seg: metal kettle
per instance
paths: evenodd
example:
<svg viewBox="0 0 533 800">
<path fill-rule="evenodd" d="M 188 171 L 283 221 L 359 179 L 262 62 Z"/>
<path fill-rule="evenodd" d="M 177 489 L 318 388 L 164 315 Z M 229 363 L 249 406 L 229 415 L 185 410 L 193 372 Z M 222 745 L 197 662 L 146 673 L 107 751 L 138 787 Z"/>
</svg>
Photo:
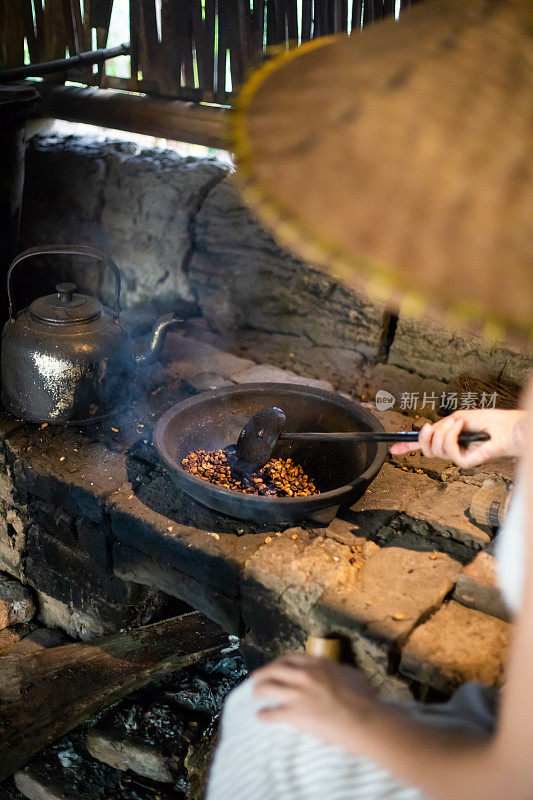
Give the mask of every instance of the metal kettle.
<svg viewBox="0 0 533 800">
<path fill-rule="evenodd" d="M 9 304 L 9 318 L 3 329 L 1 359 L 2 387 L 1 399 L 5 408 L 17 417 L 29 421 L 62 424 L 80 424 L 98 421 L 112 414 L 127 402 L 131 395 L 131 381 L 137 366 L 155 360 L 160 353 L 167 332 L 183 322 L 173 314 L 166 315 L 156 322 L 148 343 L 143 349 L 137 348 L 119 322 L 121 278 L 117 265 L 102 252 L 91 247 L 62 245 L 34 247 L 19 254 L 10 265 L 7 275 L 7 289 Z M 56 293 L 38 298 L 27 308 L 17 313 L 13 301 L 12 273 L 16 266 L 25 259 L 41 254 L 65 254 L 87 256 L 98 260 L 110 269 L 115 279 L 114 309 L 107 308 L 95 297 L 78 293 L 74 283 L 61 283 L 56 286 Z"/>
</svg>

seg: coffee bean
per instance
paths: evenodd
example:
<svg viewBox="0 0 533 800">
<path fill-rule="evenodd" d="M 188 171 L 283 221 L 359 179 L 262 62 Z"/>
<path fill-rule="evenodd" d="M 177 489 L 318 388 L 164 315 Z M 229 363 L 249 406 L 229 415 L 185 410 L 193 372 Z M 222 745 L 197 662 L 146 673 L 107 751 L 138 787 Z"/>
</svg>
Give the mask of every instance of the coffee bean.
<svg viewBox="0 0 533 800">
<path fill-rule="evenodd" d="M 245 475 L 233 454 L 220 450 L 211 451 L 197 450 L 188 453 L 182 460 L 182 466 L 193 475 L 213 484 L 246 494 L 283 497 L 299 497 L 319 494 L 314 482 L 305 474 L 301 466 L 294 463 L 292 459 L 273 458 L 265 466 L 256 472 Z"/>
</svg>

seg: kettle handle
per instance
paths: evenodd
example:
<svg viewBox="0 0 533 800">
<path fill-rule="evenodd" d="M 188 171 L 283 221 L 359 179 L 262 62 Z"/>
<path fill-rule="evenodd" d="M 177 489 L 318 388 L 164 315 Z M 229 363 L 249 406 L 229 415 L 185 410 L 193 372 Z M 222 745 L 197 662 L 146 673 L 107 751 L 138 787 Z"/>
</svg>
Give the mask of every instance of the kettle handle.
<svg viewBox="0 0 533 800">
<path fill-rule="evenodd" d="M 15 267 L 22 261 L 33 256 L 47 254 L 67 254 L 85 256 L 98 260 L 109 267 L 113 273 L 115 280 L 114 315 L 115 319 L 118 318 L 120 311 L 121 278 L 119 270 L 115 262 L 108 256 L 104 252 L 92 247 L 83 245 L 43 245 L 30 248 L 17 255 L 10 265 L 7 274 L 7 291 L 9 303 L 9 312 L 10 320 L 14 322 L 15 316 L 15 306 L 13 298 L 12 273 Z"/>
</svg>

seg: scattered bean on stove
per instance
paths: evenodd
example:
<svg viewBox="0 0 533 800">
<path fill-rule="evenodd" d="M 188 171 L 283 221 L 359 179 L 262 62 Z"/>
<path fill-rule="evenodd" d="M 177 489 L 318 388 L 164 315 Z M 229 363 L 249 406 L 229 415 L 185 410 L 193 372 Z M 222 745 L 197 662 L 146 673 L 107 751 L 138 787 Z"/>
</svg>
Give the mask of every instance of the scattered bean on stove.
<svg viewBox="0 0 533 800">
<path fill-rule="evenodd" d="M 199 449 L 189 452 L 181 461 L 182 466 L 193 475 L 221 487 L 248 494 L 278 497 L 302 497 L 319 494 L 314 482 L 303 470 L 301 466 L 294 463 L 292 458 L 272 458 L 259 471 L 246 473 L 238 467 L 235 457 L 222 450 L 207 451 Z"/>
</svg>

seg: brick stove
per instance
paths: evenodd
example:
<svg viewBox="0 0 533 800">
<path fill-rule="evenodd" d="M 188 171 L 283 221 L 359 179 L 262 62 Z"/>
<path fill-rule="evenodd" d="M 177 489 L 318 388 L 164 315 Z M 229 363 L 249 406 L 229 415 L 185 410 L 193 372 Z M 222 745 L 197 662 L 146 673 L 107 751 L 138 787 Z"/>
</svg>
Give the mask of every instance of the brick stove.
<svg viewBox="0 0 533 800">
<path fill-rule="evenodd" d="M 203 389 L 251 381 L 306 382 L 332 389 L 330 384 L 234 356 L 197 339 L 171 333 L 161 361 L 145 371 L 122 417 L 88 428 L 27 425 L 4 413 L 1 419 L 0 542 L 0 656 L 60 645 L 72 638 L 90 639 L 194 608 L 204 613 L 238 638 L 248 664 L 303 646 L 308 635 L 339 634 L 347 641 L 351 655 L 381 693 L 399 699 L 445 697 L 469 679 L 500 685 L 511 626 L 495 580 L 491 529 L 478 526 L 469 515 L 471 500 L 487 478 L 500 482 L 512 479 L 515 464 L 507 458 L 468 472 L 418 454 L 390 458 L 363 497 L 326 527 L 285 527 L 249 523 L 216 514 L 174 488 L 150 441 L 154 422 L 169 406 Z M 189 669 L 127 698 L 95 724 L 94 719 L 35 756 L 15 777 L 16 787 L 27 797 L 54 797 L 58 786 L 68 797 L 83 785 L 86 798 L 201 798 L 221 704 L 228 691 L 247 672 L 235 648 L 220 662 Z M 387 430 L 418 428 L 423 420 L 392 411 L 376 412 Z M 369 373 L 365 392 L 371 397 L 373 374 Z M 7 783 L 5 798 L 20 797 Z M 190 725 L 203 733 L 192 737 Z"/>
<path fill-rule="evenodd" d="M 121 418 L 87 429 L 24 424 L 6 415 L 1 422 L 2 443 L 0 568 L 34 589 L 40 620 L 85 640 L 155 618 L 173 596 L 208 615 L 230 633 L 240 636 L 249 651 L 269 656 L 302 646 L 308 634 L 340 633 L 350 641 L 354 658 L 381 689 L 403 698 L 428 687 L 446 694 L 471 677 L 499 684 L 509 627 L 501 604 L 498 618 L 474 579 L 464 591 L 464 566 L 489 545 L 494 531 L 477 526 L 467 514 L 473 496 L 488 475 L 498 480 L 510 479 L 515 465 L 505 460 L 465 474 L 450 465 L 416 455 L 390 459 L 363 498 L 325 528 L 284 528 L 243 522 L 216 514 L 174 488 L 151 443 L 152 424 L 167 407 L 206 386 L 264 378 L 305 381 L 299 376 L 233 356 L 210 345 L 172 333 L 161 362 L 146 372 L 131 403 Z M 385 426 L 393 431 L 421 423 L 390 410 L 380 415 Z"/>
</svg>

